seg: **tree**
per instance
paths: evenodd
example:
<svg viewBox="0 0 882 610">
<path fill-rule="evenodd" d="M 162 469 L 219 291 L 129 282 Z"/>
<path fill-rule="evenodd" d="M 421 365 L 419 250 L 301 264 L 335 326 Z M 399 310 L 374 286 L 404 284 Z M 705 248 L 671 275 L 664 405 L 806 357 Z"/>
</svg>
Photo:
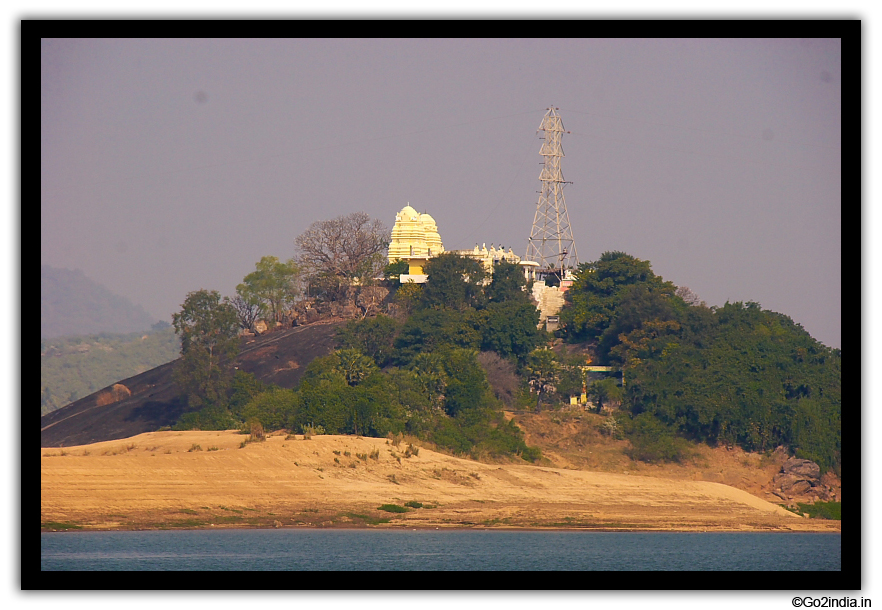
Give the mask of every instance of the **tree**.
<svg viewBox="0 0 882 610">
<path fill-rule="evenodd" d="M 298 283 L 300 271 L 293 258 L 283 263 L 276 256 L 264 256 L 255 266 L 255 271 L 245 276 L 242 283 L 238 285 L 236 289 L 241 300 L 236 307 L 238 311 L 247 311 L 256 304 L 259 308 L 261 314 L 275 322 L 281 322 L 284 309 L 291 304 L 298 293 Z"/>
<path fill-rule="evenodd" d="M 358 320 L 350 320 L 345 327 L 339 330 L 336 337 L 339 344 L 342 348 L 354 348 L 373 359 L 378 367 L 387 366 L 392 360 L 394 353 L 394 341 L 402 325 L 391 317 L 382 314 L 375 317 Z"/>
<path fill-rule="evenodd" d="M 695 293 L 689 288 L 685 286 L 681 286 L 676 289 L 675 295 L 681 298 L 687 305 L 694 306 L 706 306 L 706 303 Z"/>
<path fill-rule="evenodd" d="M 510 299 L 503 302 L 491 302 L 483 312 L 486 321 L 482 326 L 482 349 L 494 351 L 504 358 L 516 357 L 521 363 L 540 342 L 543 331 L 538 330 L 539 312 L 532 303 L 518 299 Z"/>
<path fill-rule="evenodd" d="M 400 275 L 409 273 L 409 262 L 399 259 L 396 260 L 387 264 L 382 271 L 387 284 L 391 289 L 400 286 Z"/>
<path fill-rule="evenodd" d="M 537 396 L 536 413 L 540 412 L 540 405 L 543 394 L 551 393 L 555 391 L 554 383 L 558 380 L 558 364 L 555 354 L 551 350 L 545 349 L 537 349 L 529 355 L 525 368 L 528 373 L 530 384 L 537 390 Z"/>
<path fill-rule="evenodd" d="M 377 370 L 377 366 L 371 358 L 362 354 L 358 349 L 340 349 L 334 353 L 337 359 L 336 367 L 344 377 L 349 386 L 356 386 L 371 374 Z"/>
<path fill-rule="evenodd" d="M 428 260 L 423 268 L 428 278 L 422 293 L 421 304 L 424 308 L 441 308 L 459 310 L 481 306 L 483 301 L 482 283 L 486 275 L 484 268 L 478 260 L 451 252 L 445 252 Z"/>
<path fill-rule="evenodd" d="M 385 252 L 390 241 L 390 231 L 380 220 L 372 220 L 365 212 L 356 212 L 329 220 L 315 222 L 303 233 L 295 239 L 299 262 L 309 278 L 311 286 L 321 291 L 331 300 L 338 300 L 344 296 L 347 288 L 353 284 L 366 285 L 382 271 Z"/>
<path fill-rule="evenodd" d="M 241 294 L 238 294 L 229 301 L 236 311 L 239 325 L 243 330 L 254 331 L 254 325 L 262 313 L 258 301 L 250 296 L 246 297 Z"/>
<path fill-rule="evenodd" d="M 597 406 L 597 413 L 601 412 L 605 403 L 621 403 L 623 396 L 622 388 L 618 387 L 614 378 L 608 377 L 608 378 L 592 382 L 587 389 L 587 395 Z"/>
<path fill-rule="evenodd" d="M 505 260 L 501 260 L 494 264 L 492 279 L 486 290 L 488 300 L 492 303 L 499 303 L 512 300 L 523 303 L 530 303 L 530 298 L 523 288 L 527 285 L 522 268 L 518 265 Z"/>
<path fill-rule="evenodd" d="M 175 380 L 188 396 L 188 403 L 192 406 L 212 405 L 220 407 L 225 405 L 232 374 L 232 362 L 239 350 L 237 313 L 227 298 L 222 301 L 218 291 L 199 290 L 188 294 L 180 312 L 173 314 L 173 326 L 181 341 L 181 359 L 175 373 Z"/>
<path fill-rule="evenodd" d="M 573 286 L 565 293 L 566 303 L 560 314 L 561 329 L 570 341 L 592 341 L 600 339 L 607 333 L 598 352 L 599 360 L 604 361 L 609 350 L 616 344 L 619 334 L 639 327 L 643 320 L 650 319 L 660 311 L 665 310 L 664 316 L 668 320 L 677 306 L 685 307 L 682 301 L 673 297 L 676 287 L 653 273 L 649 261 L 644 261 L 622 252 L 604 252 L 597 261 L 580 264 Z"/>
<path fill-rule="evenodd" d="M 421 300 L 422 292 L 422 284 L 417 284 L 411 280 L 399 287 L 395 293 L 394 299 L 402 315 L 406 317 L 410 314 Z"/>
</svg>

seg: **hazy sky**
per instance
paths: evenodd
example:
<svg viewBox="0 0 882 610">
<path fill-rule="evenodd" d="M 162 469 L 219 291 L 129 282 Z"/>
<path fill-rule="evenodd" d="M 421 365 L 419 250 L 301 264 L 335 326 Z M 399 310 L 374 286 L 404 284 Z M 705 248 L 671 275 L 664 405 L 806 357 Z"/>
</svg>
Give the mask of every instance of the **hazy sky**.
<svg viewBox="0 0 882 610">
<path fill-rule="evenodd" d="M 751 300 L 788 315 L 829 347 L 841 347 L 841 47 L 838 40 L 43 40 L 41 64 L 41 263 L 81 271 L 167 321 L 190 291 L 207 287 L 229 296 L 262 255 L 294 256 L 294 238 L 313 222 L 360 210 L 388 224 L 406 203 L 435 217 L 446 249 L 471 248 L 478 242 L 502 244 L 524 255 L 538 196 L 540 162 L 537 129 L 549 105 L 557 107 L 565 125 L 563 172 L 570 184 L 565 192 L 580 262 L 595 260 L 606 250 L 621 250 L 651 262 L 657 275 L 690 288 L 710 305 Z"/>
</svg>

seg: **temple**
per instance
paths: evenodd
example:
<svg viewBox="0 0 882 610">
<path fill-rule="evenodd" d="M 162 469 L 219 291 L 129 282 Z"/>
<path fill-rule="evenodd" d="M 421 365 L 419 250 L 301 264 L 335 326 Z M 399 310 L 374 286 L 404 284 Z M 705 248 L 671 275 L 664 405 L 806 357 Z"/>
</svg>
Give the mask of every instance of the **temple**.
<svg viewBox="0 0 882 610">
<path fill-rule="evenodd" d="M 388 259 L 390 263 L 400 260 L 408 262 L 409 272 L 400 276 L 401 283 L 413 282 L 424 283 L 427 277 L 423 272 L 425 263 L 429 258 L 445 252 L 435 221 L 429 214 L 418 212 L 408 204 L 397 214 L 391 235 L 391 240 L 388 250 Z M 530 261 L 523 261 L 509 247 L 507 251 L 501 245 L 498 249 L 493 243 L 488 250 L 485 242 L 480 249 L 476 243 L 473 250 L 456 250 L 452 252 L 479 260 L 491 277 L 494 264 L 504 260 L 522 266 L 527 280 L 533 280 L 537 263 Z"/>
</svg>

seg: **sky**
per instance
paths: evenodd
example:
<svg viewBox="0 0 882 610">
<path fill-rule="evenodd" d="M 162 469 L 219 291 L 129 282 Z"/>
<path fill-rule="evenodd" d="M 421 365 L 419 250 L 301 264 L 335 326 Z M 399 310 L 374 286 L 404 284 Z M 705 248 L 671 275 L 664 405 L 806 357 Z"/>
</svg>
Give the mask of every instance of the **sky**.
<svg viewBox="0 0 882 610">
<path fill-rule="evenodd" d="M 565 196 L 580 262 L 596 260 L 604 251 L 619 250 L 651 262 L 655 273 L 698 294 L 709 306 L 747 300 L 788 315 L 828 347 L 841 347 L 841 45 L 839 40 L 643 40 L 603 39 L 335 40 L 47 40 L 41 44 L 41 262 L 56 267 L 75 268 L 166 321 L 191 291 L 206 288 L 230 295 L 262 256 L 294 257 L 294 238 L 315 222 L 361 210 L 392 227 L 396 212 L 408 204 L 435 217 L 446 250 L 495 243 L 524 256 L 538 199 L 541 142 L 537 130 L 549 106 L 557 108 L 569 133 L 563 136 Z"/>
</svg>

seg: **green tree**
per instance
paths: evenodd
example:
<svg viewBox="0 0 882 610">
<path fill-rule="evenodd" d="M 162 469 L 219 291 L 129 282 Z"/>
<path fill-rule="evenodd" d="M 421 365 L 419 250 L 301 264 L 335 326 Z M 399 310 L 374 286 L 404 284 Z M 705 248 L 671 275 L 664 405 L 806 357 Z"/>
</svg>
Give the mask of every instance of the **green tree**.
<svg viewBox="0 0 882 610">
<path fill-rule="evenodd" d="M 384 367 L 391 363 L 394 353 L 394 342 L 401 328 L 401 323 L 388 316 L 380 314 L 374 317 L 360 320 L 350 320 L 337 334 L 337 341 L 341 348 L 349 348 L 356 349 L 373 359 L 377 366 Z"/>
<path fill-rule="evenodd" d="M 559 368 L 556 356 L 550 349 L 536 349 L 529 355 L 525 366 L 531 386 L 536 390 L 537 394 L 536 413 L 540 412 L 540 407 L 543 396 L 554 392 L 554 384 L 558 381 Z"/>
<path fill-rule="evenodd" d="M 187 395 L 189 405 L 198 407 L 207 404 L 224 407 L 232 375 L 232 362 L 239 350 L 238 323 L 235 310 L 226 298 L 222 301 L 218 291 L 199 290 L 188 294 L 180 312 L 173 314 L 173 325 L 181 343 L 181 357 L 174 376 L 175 380 Z"/>
<path fill-rule="evenodd" d="M 620 403 L 623 398 L 623 394 L 622 390 L 617 384 L 614 378 L 609 377 L 601 380 L 597 380 L 588 385 L 587 390 L 587 395 L 597 406 L 597 413 L 601 412 L 605 403 Z"/>
<path fill-rule="evenodd" d="M 453 310 L 431 308 L 419 310 L 413 313 L 404 324 L 394 343 L 396 350 L 396 361 L 401 365 L 408 365 L 419 353 L 435 351 L 445 345 L 476 349 L 481 346 L 482 338 L 481 329 L 485 324 L 486 316 L 481 312 L 471 309 L 462 312 Z"/>
<path fill-rule="evenodd" d="M 652 273 L 650 263 L 621 252 L 604 252 L 597 261 L 579 264 L 575 284 L 565 293 L 566 303 L 560 314 L 562 332 L 572 341 L 596 341 L 615 323 L 618 316 L 622 315 L 623 319 L 618 322 L 623 333 L 627 327 L 636 327 L 643 319 L 651 319 L 653 310 L 660 307 L 658 300 L 664 295 L 674 298 L 675 286 Z M 598 354 L 603 361 L 608 350 L 614 345 L 619 329 L 615 328 L 610 333 L 612 339 L 607 339 L 604 352 Z M 627 301 L 628 305 L 620 311 L 623 301 Z"/>
<path fill-rule="evenodd" d="M 357 386 L 365 379 L 376 371 L 377 367 L 373 360 L 366 356 L 356 349 L 341 349 L 333 353 L 337 360 L 336 367 L 340 372 L 349 386 Z"/>
<path fill-rule="evenodd" d="M 399 259 L 396 260 L 387 264 L 383 270 L 383 276 L 385 279 L 387 284 L 390 288 L 395 289 L 401 286 L 400 281 L 400 277 L 403 273 L 405 275 L 409 273 L 409 262 Z"/>
<path fill-rule="evenodd" d="M 450 252 L 445 252 L 428 260 L 424 267 L 424 272 L 428 277 L 422 293 L 421 304 L 422 308 L 442 308 L 456 310 L 461 310 L 482 306 L 484 298 L 482 284 L 486 274 L 481 263 L 476 259 Z"/>
<path fill-rule="evenodd" d="M 484 322 L 481 327 L 482 335 L 482 349 L 494 351 L 504 358 L 516 357 L 522 363 L 527 356 L 540 342 L 544 333 L 537 327 L 539 320 L 539 312 L 533 304 L 528 301 L 523 301 L 519 298 L 513 298 L 499 302 L 491 302 L 484 311 Z"/>
<path fill-rule="evenodd" d="M 515 301 L 521 303 L 530 303 L 530 297 L 525 291 L 526 281 L 522 267 L 506 260 L 500 260 L 494 264 L 492 279 L 486 290 L 488 300 L 492 303 L 500 303 L 510 301 Z"/>
<path fill-rule="evenodd" d="M 293 259 L 283 262 L 274 256 L 264 256 L 256 265 L 255 271 L 245 276 L 242 283 L 238 285 L 236 289 L 244 304 L 256 304 L 260 309 L 263 316 L 275 322 L 282 321 L 283 313 L 292 303 L 298 292 L 298 284 L 300 273 L 300 269 Z"/>
</svg>

